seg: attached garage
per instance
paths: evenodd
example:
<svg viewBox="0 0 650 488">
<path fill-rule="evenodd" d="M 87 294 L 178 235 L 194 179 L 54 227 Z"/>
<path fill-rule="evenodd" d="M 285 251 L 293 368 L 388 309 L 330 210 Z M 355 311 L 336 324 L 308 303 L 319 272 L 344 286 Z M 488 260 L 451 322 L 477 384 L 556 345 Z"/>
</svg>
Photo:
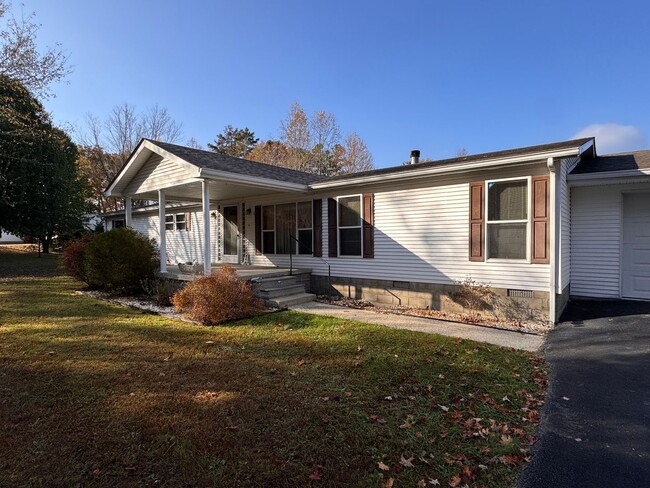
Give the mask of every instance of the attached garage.
<svg viewBox="0 0 650 488">
<path fill-rule="evenodd" d="M 622 246 L 623 250 L 622 261 L 622 297 L 627 298 L 633 298 L 650 299 L 650 192 L 643 192 L 639 193 L 627 193 L 623 195 L 623 238 Z"/>
<path fill-rule="evenodd" d="M 567 179 L 570 187 L 571 201 L 571 257 L 570 292 L 572 296 L 635 299 L 650 299 L 650 150 L 633 153 L 598 157 L 590 161 L 580 162 Z"/>
</svg>

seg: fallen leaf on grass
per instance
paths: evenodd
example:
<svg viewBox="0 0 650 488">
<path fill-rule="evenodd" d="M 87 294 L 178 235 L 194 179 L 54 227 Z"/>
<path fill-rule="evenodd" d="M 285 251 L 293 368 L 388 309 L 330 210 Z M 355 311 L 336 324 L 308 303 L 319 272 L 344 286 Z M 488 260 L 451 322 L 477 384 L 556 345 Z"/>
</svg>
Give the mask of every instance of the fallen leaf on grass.
<svg viewBox="0 0 650 488">
<path fill-rule="evenodd" d="M 380 470 L 387 471 L 390 469 L 389 466 L 380 461 L 379 463 L 378 461 L 378 467 Z"/>
<path fill-rule="evenodd" d="M 305 364 L 305 360 L 304 359 L 300 359 L 297 363 L 298 368 L 299 367 L 304 365 Z"/>
<path fill-rule="evenodd" d="M 316 481 L 320 481 L 321 479 L 321 475 L 317 468 L 313 470 L 309 477 L 310 480 Z"/>
<path fill-rule="evenodd" d="M 412 462 L 414 458 L 415 457 L 411 457 L 407 459 L 402 455 L 400 460 L 399 463 L 401 465 L 407 468 L 414 468 L 414 466 Z"/>
<path fill-rule="evenodd" d="M 448 483 L 450 487 L 454 488 L 458 486 L 461 482 L 462 481 L 461 476 L 457 474 L 452 477 Z"/>
<path fill-rule="evenodd" d="M 392 478 L 388 478 L 388 479 L 382 482 L 381 484 L 381 488 L 393 488 L 394 483 L 394 479 Z"/>
</svg>

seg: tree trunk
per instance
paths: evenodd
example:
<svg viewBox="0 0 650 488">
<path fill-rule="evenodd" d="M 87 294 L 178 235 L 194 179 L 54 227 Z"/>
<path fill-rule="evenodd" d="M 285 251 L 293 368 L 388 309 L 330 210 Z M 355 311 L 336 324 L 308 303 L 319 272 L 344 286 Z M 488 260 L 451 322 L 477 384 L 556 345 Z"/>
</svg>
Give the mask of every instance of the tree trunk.
<svg viewBox="0 0 650 488">
<path fill-rule="evenodd" d="M 42 247 L 43 251 L 41 252 L 45 253 L 49 253 L 51 241 L 51 239 L 49 236 L 45 236 L 47 237 L 41 239 Z"/>
</svg>

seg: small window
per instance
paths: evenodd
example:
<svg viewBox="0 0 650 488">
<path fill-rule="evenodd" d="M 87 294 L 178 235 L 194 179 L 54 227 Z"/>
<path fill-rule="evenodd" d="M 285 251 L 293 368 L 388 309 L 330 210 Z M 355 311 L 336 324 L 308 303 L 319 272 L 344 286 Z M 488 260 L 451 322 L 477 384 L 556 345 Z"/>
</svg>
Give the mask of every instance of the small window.
<svg viewBox="0 0 650 488">
<path fill-rule="evenodd" d="M 262 234 L 263 254 L 275 254 L 275 206 L 264 206 L 262 209 Z"/>
<path fill-rule="evenodd" d="M 184 212 L 179 214 L 170 214 L 165 216 L 165 231 L 183 231 L 187 229 L 186 222 L 186 216 Z"/>
<path fill-rule="evenodd" d="M 527 259 L 528 212 L 528 180 L 517 180 L 513 181 L 488 182 L 487 200 L 487 258 L 504 259 L 523 260 Z"/>
<path fill-rule="evenodd" d="M 186 230 L 186 223 L 185 218 L 186 220 L 186 215 L 184 214 L 176 214 L 176 230 L 178 231 L 182 231 Z"/>
<path fill-rule="evenodd" d="M 313 237 L 312 214 L 312 201 L 302 202 L 297 204 L 297 222 L 298 230 L 297 228 L 298 235 L 297 237 L 299 242 L 298 247 L 298 254 L 306 254 L 311 255 L 313 252 Z"/>
<path fill-rule="evenodd" d="M 361 196 L 338 197 L 338 221 L 339 243 L 339 256 L 361 256 L 362 252 L 362 246 L 361 242 L 362 238 L 361 217 Z"/>
</svg>

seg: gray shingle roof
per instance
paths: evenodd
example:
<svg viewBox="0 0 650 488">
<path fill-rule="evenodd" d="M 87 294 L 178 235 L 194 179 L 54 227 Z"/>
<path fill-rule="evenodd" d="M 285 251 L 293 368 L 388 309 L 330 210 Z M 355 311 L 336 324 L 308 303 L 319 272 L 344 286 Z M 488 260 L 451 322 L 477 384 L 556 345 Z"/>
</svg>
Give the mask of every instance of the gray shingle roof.
<svg viewBox="0 0 650 488">
<path fill-rule="evenodd" d="M 152 143 L 188 162 L 199 167 L 240 174 L 248 176 L 307 185 L 322 180 L 323 176 L 257 162 L 230 156 L 221 153 L 196 149 L 147 139 Z"/>
<path fill-rule="evenodd" d="M 573 170 L 570 174 L 582 174 L 643 169 L 650 169 L 650 150 L 599 156 L 593 159 L 581 161 Z"/>
<path fill-rule="evenodd" d="M 426 162 L 410 165 L 403 165 L 362 172 L 346 174 L 327 178 L 327 181 L 336 181 L 361 177 L 367 177 L 398 173 L 404 173 L 419 169 L 469 162 L 479 162 L 488 159 L 522 156 L 542 152 L 569 149 L 580 146 L 592 140 L 592 138 L 582 138 L 573 140 L 500 151 L 479 154 L 449 159 Z"/>
</svg>

